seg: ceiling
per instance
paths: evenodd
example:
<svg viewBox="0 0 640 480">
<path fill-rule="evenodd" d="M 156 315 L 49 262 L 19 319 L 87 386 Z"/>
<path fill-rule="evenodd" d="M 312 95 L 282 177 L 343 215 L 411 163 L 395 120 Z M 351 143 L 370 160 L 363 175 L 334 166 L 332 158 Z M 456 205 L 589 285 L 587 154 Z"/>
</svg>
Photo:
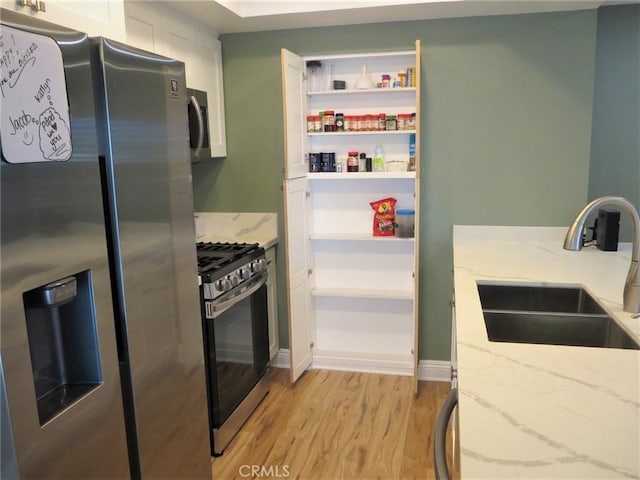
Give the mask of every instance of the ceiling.
<svg viewBox="0 0 640 480">
<path fill-rule="evenodd" d="M 608 0 L 408 0 L 206 0 L 160 0 L 161 4 L 188 19 L 206 26 L 220 34 L 298 28 L 415 20 L 454 17 L 532 13 L 573 10 L 594 9 L 605 3 L 613 3 Z M 636 3 L 640 0 L 623 1 L 615 1 L 615 3 Z"/>
</svg>

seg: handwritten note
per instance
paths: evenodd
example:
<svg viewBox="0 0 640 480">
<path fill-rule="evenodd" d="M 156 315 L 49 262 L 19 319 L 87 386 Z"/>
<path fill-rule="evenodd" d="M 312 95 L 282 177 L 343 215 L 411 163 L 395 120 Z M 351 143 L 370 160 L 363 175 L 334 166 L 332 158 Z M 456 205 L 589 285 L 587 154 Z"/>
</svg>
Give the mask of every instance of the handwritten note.
<svg viewBox="0 0 640 480">
<path fill-rule="evenodd" d="M 52 38 L 0 25 L 0 102 L 1 122 L 0 139 L 2 143 L 2 153 L 5 160 L 11 163 L 26 163 L 69 160 L 72 152 L 68 102 L 62 54 L 58 45 Z"/>
</svg>

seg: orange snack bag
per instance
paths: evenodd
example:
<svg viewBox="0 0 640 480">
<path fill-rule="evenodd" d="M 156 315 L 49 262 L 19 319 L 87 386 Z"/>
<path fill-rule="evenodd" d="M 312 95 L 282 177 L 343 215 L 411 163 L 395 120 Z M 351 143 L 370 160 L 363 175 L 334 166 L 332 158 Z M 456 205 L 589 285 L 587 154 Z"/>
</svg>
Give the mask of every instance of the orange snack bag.
<svg viewBox="0 0 640 480">
<path fill-rule="evenodd" d="M 390 197 L 369 203 L 370 205 L 375 212 L 373 220 L 373 236 L 394 236 L 395 210 L 395 206 L 398 201 L 394 198 Z"/>
</svg>

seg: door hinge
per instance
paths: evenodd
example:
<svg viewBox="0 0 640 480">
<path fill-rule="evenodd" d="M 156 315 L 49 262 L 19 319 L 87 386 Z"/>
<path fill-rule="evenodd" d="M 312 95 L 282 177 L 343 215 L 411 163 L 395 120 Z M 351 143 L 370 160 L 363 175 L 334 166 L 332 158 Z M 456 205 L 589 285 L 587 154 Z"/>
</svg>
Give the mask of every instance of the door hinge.
<svg viewBox="0 0 640 480">
<path fill-rule="evenodd" d="M 455 299 L 451 299 L 450 302 L 450 307 L 455 308 Z"/>
<path fill-rule="evenodd" d="M 30 7 L 32 11 L 37 11 L 46 12 L 46 5 L 44 1 L 40 0 L 16 0 L 16 4 L 19 6 L 23 6 Z"/>
<path fill-rule="evenodd" d="M 313 274 L 313 270 L 312 269 L 308 269 L 308 276 L 311 276 Z"/>
<path fill-rule="evenodd" d="M 310 348 L 311 349 L 315 347 L 314 342 L 310 342 L 309 346 Z"/>
<path fill-rule="evenodd" d="M 306 199 L 310 198 L 311 195 L 309 191 L 305 191 L 305 198 L 308 198 Z"/>
</svg>

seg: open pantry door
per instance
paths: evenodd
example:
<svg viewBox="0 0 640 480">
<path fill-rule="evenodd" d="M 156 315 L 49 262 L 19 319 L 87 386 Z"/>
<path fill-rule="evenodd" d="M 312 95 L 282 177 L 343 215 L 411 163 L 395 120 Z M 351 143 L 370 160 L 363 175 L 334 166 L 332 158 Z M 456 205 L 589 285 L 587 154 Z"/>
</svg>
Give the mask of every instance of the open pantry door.
<svg viewBox="0 0 640 480">
<path fill-rule="evenodd" d="M 288 291 L 288 316 L 291 383 L 295 382 L 311 364 L 312 360 L 311 344 L 312 340 L 311 333 L 308 252 L 307 219 L 307 177 L 303 177 L 284 181 L 284 198 L 286 266 L 286 272 Z"/>
<path fill-rule="evenodd" d="M 283 103 L 285 146 L 285 179 L 305 177 L 309 169 L 308 160 L 308 150 L 306 146 L 306 106 L 305 63 L 303 58 L 285 49 L 281 49 L 281 55 L 282 71 Z"/>
</svg>

